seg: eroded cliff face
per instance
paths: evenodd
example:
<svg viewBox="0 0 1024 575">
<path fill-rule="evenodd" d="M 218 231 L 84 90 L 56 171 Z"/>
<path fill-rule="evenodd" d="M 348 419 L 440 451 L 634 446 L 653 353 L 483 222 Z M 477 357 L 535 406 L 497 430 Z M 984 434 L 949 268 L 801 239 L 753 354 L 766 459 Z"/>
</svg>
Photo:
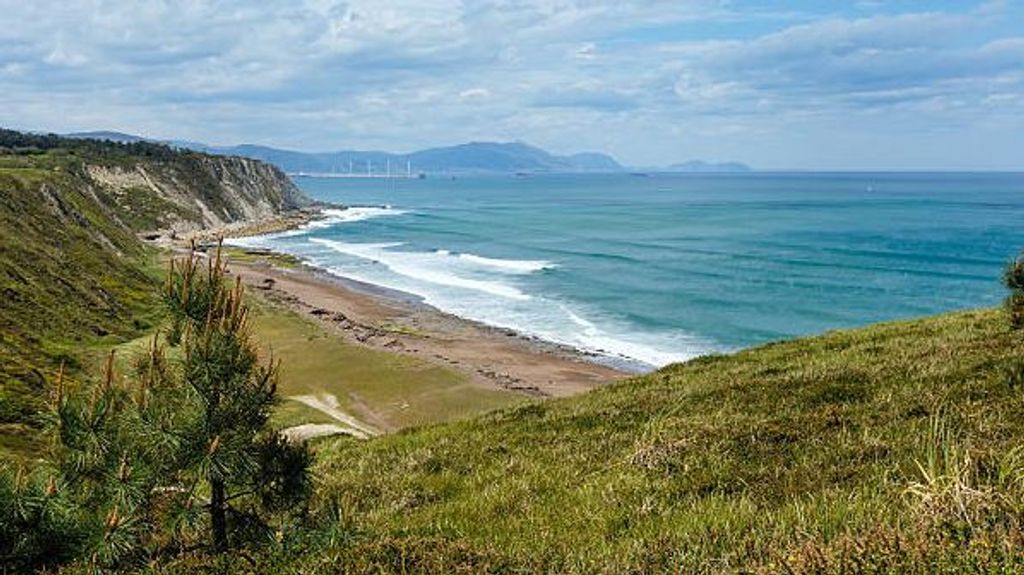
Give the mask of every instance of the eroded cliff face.
<svg viewBox="0 0 1024 575">
<path fill-rule="evenodd" d="M 163 230 L 182 232 L 221 226 L 237 222 L 262 220 L 310 205 L 311 200 L 296 187 L 286 175 L 274 166 L 246 158 L 197 155 L 184 155 L 172 162 L 142 160 L 130 163 L 106 164 L 91 163 L 85 166 L 86 175 L 92 182 L 100 199 L 112 207 L 126 225 L 139 232 Z"/>
</svg>

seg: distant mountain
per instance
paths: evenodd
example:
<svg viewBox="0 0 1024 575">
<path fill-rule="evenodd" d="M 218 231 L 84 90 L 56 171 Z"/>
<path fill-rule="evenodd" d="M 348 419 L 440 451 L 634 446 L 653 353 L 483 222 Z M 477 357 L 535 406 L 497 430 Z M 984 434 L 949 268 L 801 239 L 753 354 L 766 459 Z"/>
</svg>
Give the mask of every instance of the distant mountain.
<svg viewBox="0 0 1024 575">
<path fill-rule="evenodd" d="M 121 143 L 134 143 L 144 141 L 153 141 L 143 137 L 115 131 L 91 131 L 87 132 L 81 132 L 68 134 L 64 135 L 69 138 L 78 139 L 89 139 L 104 140 Z"/>
<path fill-rule="evenodd" d="M 247 157 L 273 164 L 290 173 L 382 173 L 390 167 L 392 172 L 422 172 L 436 174 L 483 173 L 619 172 L 624 171 L 624 167 L 609 155 L 598 153 L 582 153 L 566 156 L 555 155 L 536 147 L 520 142 L 507 143 L 477 142 L 434 148 L 403 154 L 375 151 L 348 150 L 329 152 L 302 152 L 248 144 L 233 146 L 212 146 L 200 143 L 175 140 L 153 140 L 134 135 L 110 131 L 95 131 L 66 134 L 73 138 L 89 138 L 128 143 L 142 141 L 160 142 L 173 147 L 215 154 Z"/>
<path fill-rule="evenodd" d="M 415 165 L 427 171 L 506 172 L 575 172 L 594 171 L 615 172 L 625 170 L 620 164 L 609 156 L 601 154 L 578 154 L 570 156 L 560 156 L 551 154 L 541 149 L 522 143 L 503 143 L 473 142 L 455 146 L 429 149 L 410 154 L 408 158 Z"/>
<path fill-rule="evenodd" d="M 342 170 L 342 159 L 330 153 L 307 153 L 273 148 L 264 146 L 244 144 L 230 147 L 219 147 L 203 146 L 202 151 L 216 154 L 241 156 L 256 159 L 273 164 L 285 171 L 291 173 L 303 172 L 307 173 L 318 172 L 330 172 L 347 171 L 348 161 L 343 162 L 346 169 Z"/>
<path fill-rule="evenodd" d="M 358 173 L 374 172 L 381 173 L 390 166 L 391 172 L 460 173 L 618 172 L 625 170 L 616 160 L 604 154 L 590 153 L 563 156 L 553 155 L 539 148 L 522 143 L 472 142 L 453 146 L 432 148 L 407 154 L 398 154 L 379 151 L 359 151 L 353 150 L 322 153 L 308 153 L 247 145 L 224 148 L 207 147 L 202 151 L 250 157 L 272 163 L 291 173 L 346 173 L 352 171 Z"/>
<path fill-rule="evenodd" d="M 458 171 L 479 172 L 508 172 L 527 171 L 531 172 L 570 171 L 573 167 L 567 159 L 554 156 L 543 150 L 521 143 L 501 143 L 473 142 L 454 146 L 428 149 L 410 154 L 409 159 L 415 162 L 419 168 L 432 172 Z"/>
<path fill-rule="evenodd" d="M 612 157 L 602 153 L 589 152 L 585 153 L 576 153 L 566 158 L 581 170 L 579 171 L 612 172 L 621 171 L 626 169 L 621 165 Z"/>
<path fill-rule="evenodd" d="M 752 170 L 748 165 L 738 162 L 731 162 L 713 163 L 696 160 L 674 164 L 667 167 L 667 171 L 672 172 L 748 172 Z"/>
<path fill-rule="evenodd" d="M 157 141 L 176 148 L 189 149 L 213 154 L 248 157 L 270 163 L 289 173 L 323 174 L 368 173 L 380 174 L 389 169 L 393 174 L 406 172 L 435 174 L 510 173 L 616 173 L 628 170 L 608 154 L 589 152 L 561 156 L 521 142 L 475 142 L 427 149 L 405 154 L 376 151 L 347 150 L 328 152 L 303 152 L 249 144 L 233 146 L 212 146 L 200 143 L 176 140 L 154 140 L 114 131 L 68 133 L 68 137 L 101 139 L 119 142 Z M 694 172 L 747 172 L 752 168 L 740 162 L 714 163 L 694 160 L 661 168 L 644 168 L 645 171 Z"/>
</svg>

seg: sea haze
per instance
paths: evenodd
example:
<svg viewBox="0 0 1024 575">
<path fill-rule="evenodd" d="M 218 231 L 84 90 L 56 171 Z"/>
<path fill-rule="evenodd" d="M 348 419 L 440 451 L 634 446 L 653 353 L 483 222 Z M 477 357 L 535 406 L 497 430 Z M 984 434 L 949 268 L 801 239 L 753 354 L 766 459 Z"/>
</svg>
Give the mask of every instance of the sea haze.
<svg viewBox="0 0 1024 575">
<path fill-rule="evenodd" d="M 517 178 L 506 176 L 414 180 L 298 178 L 297 184 L 316 199 L 362 207 L 328 211 L 328 217 L 303 229 L 239 241 L 295 254 L 338 275 L 415 294 L 432 305 L 460 316 L 650 366 L 826 330 L 998 303 L 1004 294 L 999 282 L 1002 267 L 1024 244 L 1024 174 L 776 174 L 754 173 L 703 175 L 552 175 Z"/>
</svg>

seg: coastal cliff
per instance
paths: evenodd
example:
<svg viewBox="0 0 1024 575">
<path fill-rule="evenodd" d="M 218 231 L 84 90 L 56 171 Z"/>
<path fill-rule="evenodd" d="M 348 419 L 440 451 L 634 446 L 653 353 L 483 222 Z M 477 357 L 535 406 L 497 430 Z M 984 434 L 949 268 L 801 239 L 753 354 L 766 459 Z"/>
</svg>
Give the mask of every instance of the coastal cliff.
<svg viewBox="0 0 1024 575">
<path fill-rule="evenodd" d="M 134 162 L 92 163 L 85 166 L 85 172 L 92 184 L 101 189 L 109 207 L 122 216 L 125 223 L 139 231 L 165 229 L 182 232 L 268 218 L 309 205 L 311 201 L 276 167 L 249 158 L 208 156 L 201 154 L 183 154 L 173 162 L 156 162 L 144 160 Z"/>
<path fill-rule="evenodd" d="M 32 425 L 46 387 L 61 364 L 72 374 L 87 364 L 90 350 L 108 347 L 142 333 L 157 321 L 160 274 L 156 251 L 141 240 L 139 236 L 168 235 L 270 218 L 312 203 L 279 169 L 255 160 L 176 151 L 163 146 L 75 140 L 0 130 L 0 281 L 0 433 L 8 427 Z M 0 448 L 17 434 L 1 433 Z"/>
</svg>

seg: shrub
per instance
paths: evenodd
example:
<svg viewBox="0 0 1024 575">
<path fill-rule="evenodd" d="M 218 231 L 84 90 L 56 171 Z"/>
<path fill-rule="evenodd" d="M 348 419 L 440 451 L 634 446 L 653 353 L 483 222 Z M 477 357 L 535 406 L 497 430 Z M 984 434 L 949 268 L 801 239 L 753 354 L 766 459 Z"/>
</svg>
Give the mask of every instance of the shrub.
<svg viewBox="0 0 1024 575">
<path fill-rule="evenodd" d="M 1003 278 L 1003 283 L 1011 291 L 1005 300 L 1005 304 L 1010 316 L 1011 326 L 1015 329 L 1019 329 L 1024 326 L 1024 254 L 1021 254 L 1007 265 L 1004 271 Z"/>
</svg>

